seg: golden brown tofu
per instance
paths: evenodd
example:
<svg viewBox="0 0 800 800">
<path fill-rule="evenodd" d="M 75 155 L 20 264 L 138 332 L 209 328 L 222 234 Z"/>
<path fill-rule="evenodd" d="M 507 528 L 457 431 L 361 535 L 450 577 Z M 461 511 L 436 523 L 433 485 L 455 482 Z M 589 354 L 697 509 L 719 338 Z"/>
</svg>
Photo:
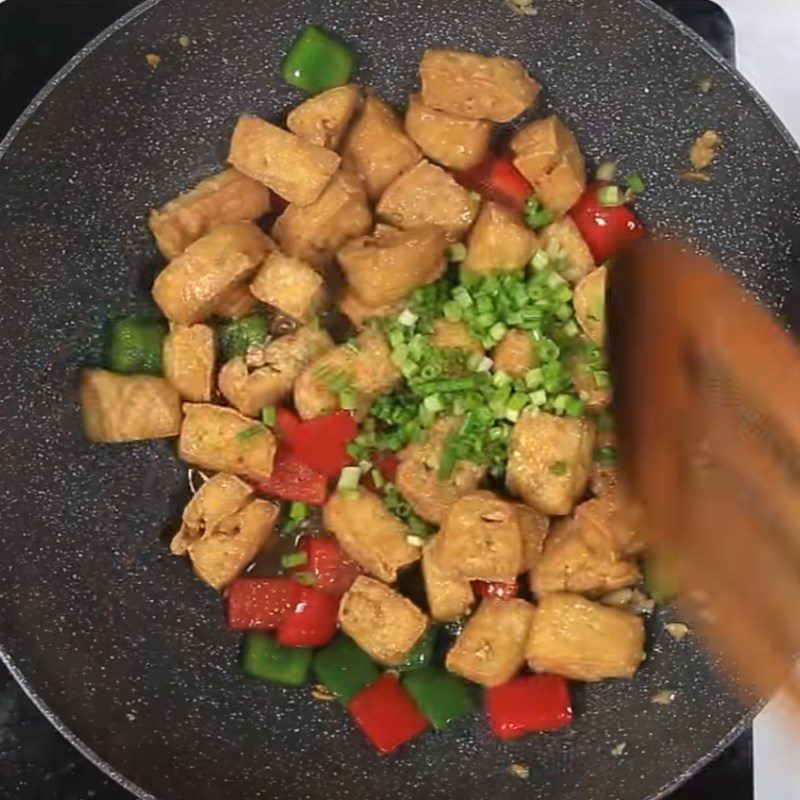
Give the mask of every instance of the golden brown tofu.
<svg viewBox="0 0 800 800">
<path fill-rule="evenodd" d="M 532 338 L 527 331 L 519 329 L 513 329 L 508 331 L 494 349 L 492 355 L 495 372 L 502 371 L 513 377 L 522 377 L 530 370 L 539 364 L 538 351 Z"/>
<path fill-rule="evenodd" d="M 608 548 L 621 558 L 629 558 L 639 555 L 645 550 L 646 542 L 640 530 L 637 529 L 621 504 L 619 490 L 614 486 L 609 486 L 602 496 L 584 502 L 575 509 L 574 522 L 579 529 L 584 540 L 590 548 L 598 550 Z"/>
<path fill-rule="evenodd" d="M 255 276 L 250 286 L 251 293 L 261 301 L 275 307 L 283 313 L 302 322 L 309 322 L 324 300 L 323 277 L 306 262 L 273 250 L 267 257 Z"/>
<path fill-rule="evenodd" d="M 569 679 L 592 682 L 608 678 L 632 678 L 644 658 L 644 626 L 641 618 L 588 600 L 576 594 L 553 594 L 543 598 L 534 613 L 526 648 L 526 659 L 533 670 L 560 675 Z"/>
<path fill-rule="evenodd" d="M 142 375 L 124 376 L 101 369 L 86 369 L 82 371 L 80 392 L 84 427 L 87 440 L 94 442 L 124 442 L 173 437 L 179 434 L 182 418 L 180 398 L 177 391 L 166 379 Z"/>
<path fill-rule="evenodd" d="M 393 181 L 382 195 L 376 209 L 377 217 L 400 229 L 409 230 L 430 224 L 436 225 L 442 229 L 450 241 L 458 241 L 464 236 L 476 219 L 481 201 L 459 184 L 448 172 L 426 160 L 423 160 Z"/>
<path fill-rule="evenodd" d="M 308 366 L 297 379 L 294 389 L 294 401 L 297 412 L 305 420 L 340 409 L 340 400 L 329 384 L 331 380 L 346 376 L 348 386 L 358 394 L 357 416 L 365 414 L 375 395 L 390 391 L 401 377 L 391 358 L 391 354 L 383 334 L 370 328 L 359 333 L 354 342 L 342 345 L 323 355 Z"/>
<path fill-rule="evenodd" d="M 523 269 L 529 262 L 534 254 L 539 248 L 538 238 L 532 230 L 526 226 L 518 212 L 493 202 L 485 202 L 477 220 L 469 235 L 467 243 L 467 255 L 463 265 L 464 269 L 476 272 L 511 271 Z"/>
<path fill-rule="evenodd" d="M 466 170 L 482 162 L 489 152 L 492 123 L 485 120 L 470 119 L 436 110 L 425 105 L 418 93 L 410 96 L 405 119 L 405 130 L 428 158 L 456 171 Z"/>
<path fill-rule="evenodd" d="M 516 505 L 501 498 L 489 491 L 475 491 L 460 497 L 448 509 L 442 525 L 439 537 L 439 551 L 442 562 L 446 567 L 459 572 L 465 578 L 492 581 L 513 582 L 524 568 L 524 553 L 520 519 Z"/>
<path fill-rule="evenodd" d="M 190 245 L 214 228 L 224 224 L 241 221 L 252 221 L 270 211 L 270 192 L 265 186 L 230 167 L 219 174 L 205 178 L 190 191 L 172 200 L 160 209 L 151 211 L 147 220 L 161 252 L 168 260 L 174 259 Z"/>
<path fill-rule="evenodd" d="M 412 167 L 422 158 L 422 154 L 411 139 L 404 133 L 400 120 L 390 106 L 374 95 L 368 94 L 360 114 L 352 126 L 344 144 L 343 155 L 345 164 L 364 180 L 369 197 L 374 200 L 380 197 L 386 189 L 398 176 Z"/>
<path fill-rule="evenodd" d="M 519 516 L 523 547 L 523 569 L 527 571 L 533 569 L 538 563 L 541 557 L 550 527 L 549 517 L 524 504 L 517 504 L 516 509 Z"/>
<path fill-rule="evenodd" d="M 619 558 L 612 548 L 601 542 L 597 542 L 597 546 L 590 547 L 584 537 L 581 525 L 573 519 L 564 519 L 554 524 L 553 528 L 545 543 L 544 550 L 540 559 L 530 575 L 531 590 L 539 597 L 560 592 L 569 592 L 598 597 L 612 591 L 637 584 L 640 578 L 639 571 L 634 563 Z"/>
<path fill-rule="evenodd" d="M 538 231 L 541 245 L 547 253 L 564 260 L 559 268 L 560 274 L 573 284 L 577 283 L 590 272 L 595 269 L 594 258 L 578 227 L 569 216 L 564 216 Z"/>
<path fill-rule="evenodd" d="M 219 375 L 219 390 L 227 401 L 245 416 L 257 417 L 263 408 L 275 406 L 291 394 L 295 381 L 309 364 L 334 347 L 333 341 L 324 329 L 313 327 L 303 327 L 294 332 L 275 339 L 245 357 L 236 357 L 223 366 Z"/>
<path fill-rule="evenodd" d="M 246 316 L 253 310 L 257 303 L 256 298 L 253 296 L 247 283 L 242 283 L 234 286 L 225 292 L 215 304 L 214 309 L 214 315 L 224 319 L 230 319 L 237 320 Z"/>
<path fill-rule="evenodd" d="M 446 267 L 445 253 L 447 245 L 444 230 L 433 225 L 426 225 L 413 230 L 362 237 L 346 244 L 338 253 L 338 261 L 352 289 L 365 304 L 375 307 L 394 303 L 404 298 L 412 289 L 432 282 L 442 276 Z"/>
<path fill-rule="evenodd" d="M 397 578 L 398 570 L 420 559 L 419 549 L 405 541 L 411 532 L 395 515 L 390 512 L 378 496 L 361 487 L 352 497 L 337 491 L 330 497 L 323 510 L 323 522 L 325 529 L 333 533 L 343 550 L 367 572 L 382 581 L 392 584 Z"/>
<path fill-rule="evenodd" d="M 338 302 L 338 307 L 341 312 L 346 315 L 357 329 L 362 329 L 369 319 L 379 319 L 396 314 L 400 309 L 398 304 L 387 304 L 375 307 L 365 304 L 351 288 L 347 286 L 340 296 Z"/>
<path fill-rule="evenodd" d="M 442 522 L 448 510 L 458 498 L 475 490 L 486 475 L 486 468 L 468 461 L 457 461 L 449 477 L 440 479 L 438 475 L 439 464 L 446 439 L 457 423 L 451 419 L 440 419 L 429 430 L 423 442 L 411 444 L 402 451 L 396 473 L 396 483 L 400 492 L 415 512 L 425 520 L 437 524 Z"/>
<path fill-rule="evenodd" d="M 483 353 L 484 349 L 480 342 L 473 337 L 464 323 L 460 322 L 450 322 L 442 318 L 433 322 L 433 331 L 430 337 L 431 344 L 442 349 L 457 349 L 469 352 Z"/>
<path fill-rule="evenodd" d="M 550 515 L 565 515 L 571 512 L 577 500 L 585 489 L 592 461 L 595 433 L 594 424 L 590 420 L 556 416 L 535 410 L 523 413 L 511 432 L 506 478 L 508 490 L 542 513 Z"/>
<path fill-rule="evenodd" d="M 287 118 L 287 128 L 293 133 L 312 144 L 333 150 L 337 150 L 353 118 L 361 103 L 362 95 L 359 87 L 352 84 L 336 87 L 310 98 L 291 111 Z"/>
<path fill-rule="evenodd" d="M 216 311 L 219 302 L 230 289 L 247 281 L 261 262 L 265 254 L 274 246 L 270 238 L 251 222 L 241 222 L 218 227 L 191 245 L 180 255 L 169 263 L 157 276 L 152 290 L 153 298 L 166 317 L 173 322 L 186 325 L 202 322 Z"/>
<path fill-rule="evenodd" d="M 354 583 L 342 599 L 339 609 L 339 622 L 342 629 L 356 644 L 376 661 L 390 667 L 402 665 L 429 625 L 427 616 L 408 599 L 379 581 L 361 575 Z"/>
<path fill-rule="evenodd" d="M 365 190 L 357 177 L 341 170 L 332 179 L 318 199 L 309 206 L 289 205 L 273 226 L 273 234 L 284 252 L 320 268 L 327 266 L 338 249 L 351 239 L 366 234 L 372 226 L 372 217 Z"/>
<path fill-rule="evenodd" d="M 607 271 L 605 267 L 600 267 L 587 274 L 575 287 L 573 302 L 576 318 L 579 324 L 588 337 L 597 345 L 603 346 L 605 342 L 605 299 Z"/>
<path fill-rule="evenodd" d="M 533 186 L 543 206 L 558 216 L 565 214 L 582 195 L 586 185 L 586 175 L 584 158 L 572 132 L 555 114 L 531 123 L 521 130 L 512 138 L 511 147 L 514 157 L 514 165 Z"/>
<path fill-rule="evenodd" d="M 217 473 L 198 489 L 184 509 L 181 528 L 171 541 L 170 550 L 175 555 L 186 555 L 191 545 L 215 529 L 222 519 L 240 511 L 253 497 L 253 489 L 238 477 L 224 473 Z"/>
<path fill-rule="evenodd" d="M 306 206 L 317 200 L 340 165 L 341 158 L 332 151 L 309 142 L 293 134 L 256 117 L 241 116 L 238 121 L 232 136 L 228 161 L 241 172 L 269 187 L 289 203 Z"/>
<path fill-rule="evenodd" d="M 522 64 L 516 59 L 503 57 L 488 57 L 472 52 L 445 50 L 426 50 L 420 62 L 421 95 L 423 103 L 432 108 L 471 119 L 490 120 L 497 122 L 508 122 L 524 112 L 535 100 L 541 87 L 526 71 Z"/>
<path fill-rule="evenodd" d="M 190 402 L 209 402 L 212 397 L 214 371 L 216 364 L 216 338 L 212 328 L 202 324 L 187 326 L 173 324 L 164 340 L 163 349 L 163 374 L 175 388 L 182 398 Z"/>
<path fill-rule="evenodd" d="M 229 408 L 207 404 L 184 404 L 184 418 L 178 445 L 178 454 L 185 462 L 205 469 L 227 472 L 245 477 L 255 481 L 264 481 L 271 475 L 276 447 L 275 437 L 267 427 L 248 418 Z"/>
<path fill-rule="evenodd" d="M 434 536 L 423 544 L 422 553 L 422 572 L 428 605 L 432 618 L 437 621 L 444 622 L 454 621 L 468 612 L 474 601 L 474 595 L 469 581 L 457 572 L 444 566 L 438 556 L 437 540 L 439 536 Z"/>
<path fill-rule="evenodd" d="M 189 546 L 188 551 L 195 573 L 206 583 L 216 589 L 221 590 L 237 577 L 251 563 L 270 537 L 279 513 L 279 506 L 266 500 L 256 499 L 244 506 L 240 511 L 222 518 L 215 527 Z"/>
<path fill-rule="evenodd" d="M 446 668 L 455 674 L 486 687 L 497 686 L 510 680 L 524 664 L 526 643 L 534 611 L 530 604 L 520 599 L 485 598 L 481 603 L 477 611 L 470 619 L 446 657 Z"/>
</svg>

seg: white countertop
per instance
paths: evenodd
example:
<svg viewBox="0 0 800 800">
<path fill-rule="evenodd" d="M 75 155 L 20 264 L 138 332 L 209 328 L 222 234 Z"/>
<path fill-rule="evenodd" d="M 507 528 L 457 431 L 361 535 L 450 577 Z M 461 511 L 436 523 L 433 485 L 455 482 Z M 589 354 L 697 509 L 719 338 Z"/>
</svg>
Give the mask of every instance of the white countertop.
<svg viewBox="0 0 800 800">
<path fill-rule="evenodd" d="M 766 99 L 796 139 L 800 140 L 800 0 L 716 0 L 733 18 L 737 39 L 738 67 Z M 754 727 L 755 800 L 800 800 L 800 722 L 792 723 L 786 698 L 777 698 L 757 718 Z"/>
</svg>

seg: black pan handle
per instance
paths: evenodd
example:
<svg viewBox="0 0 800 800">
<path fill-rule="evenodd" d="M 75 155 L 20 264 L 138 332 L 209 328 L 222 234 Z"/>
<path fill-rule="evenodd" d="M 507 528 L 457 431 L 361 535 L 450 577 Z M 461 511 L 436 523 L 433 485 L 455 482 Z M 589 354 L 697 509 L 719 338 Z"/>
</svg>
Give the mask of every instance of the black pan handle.
<svg viewBox="0 0 800 800">
<path fill-rule="evenodd" d="M 658 4 L 671 13 L 691 28 L 702 37 L 726 59 L 732 64 L 736 64 L 736 47 L 734 27 L 730 17 L 714 0 L 654 0 Z"/>
</svg>

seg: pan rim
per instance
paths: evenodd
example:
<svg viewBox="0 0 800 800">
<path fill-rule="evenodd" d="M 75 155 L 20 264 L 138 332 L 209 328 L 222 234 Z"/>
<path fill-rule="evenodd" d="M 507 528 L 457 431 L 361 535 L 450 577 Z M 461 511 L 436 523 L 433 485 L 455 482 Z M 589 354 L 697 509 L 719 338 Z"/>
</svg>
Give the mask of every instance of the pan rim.
<svg viewBox="0 0 800 800">
<path fill-rule="evenodd" d="M 753 103 L 779 135 L 793 156 L 800 162 L 800 145 L 770 105 L 746 77 L 720 54 L 700 35 L 653 0 L 627 0 L 640 6 L 655 19 L 677 30 L 702 50 Z M 89 55 L 133 21 L 167 0 L 144 0 L 107 27 L 69 59 L 47 82 L 15 121 L 0 142 L 0 162 L 4 158 L 18 136 L 65 78 Z M 4 642 L 0 639 L 0 660 L 28 698 L 63 738 L 96 767 L 139 800 L 160 800 L 122 774 L 111 764 L 100 756 L 67 725 L 33 686 L 15 663 Z M 710 750 L 680 772 L 673 781 L 657 789 L 641 800 L 663 800 L 721 753 L 752 724 L 753 720 L 766 703 L 763 699 L 744 712 L 739 722 Z"/>
</svg>

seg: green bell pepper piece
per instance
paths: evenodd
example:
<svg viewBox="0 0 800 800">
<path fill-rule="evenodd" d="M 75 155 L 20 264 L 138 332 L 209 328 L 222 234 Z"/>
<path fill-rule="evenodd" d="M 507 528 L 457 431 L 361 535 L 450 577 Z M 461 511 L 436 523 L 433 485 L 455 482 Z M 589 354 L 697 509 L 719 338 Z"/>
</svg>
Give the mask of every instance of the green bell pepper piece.
<svg viewBox="0 0 800 800">
<path fill-rule="evenodd" d="M 246 675 L 253 678 L 289 686 L 299 686 L 303 684 L 307 676 L 312 657 L 312 650 L 308 648 L 290 648 L 279 645 L 271 635 L 262 633 L 252 633 L 245 636 L 242 667 Z"/>
<path fill-rule="evenodd" d="M 403 673 L 413 671 L 429 665 L 432 660 L 434 648 L 438 634 L 438 626 L 431 625 L 425 632 L 417 642 L 403 663 L 397 669 L 398 672 Z"/>
<path fill-rule="evenodd" d="M 269 333 L 268 324 L 266 318 L 258 314 L 253 314 L 238 320 L 233 320 L 223 325 L 219 331 L 219 343 L 223 361 L 228 361 L 237 356 L 244 356 L 251 347 L 257 347 L 263 345 Z"/>
<path fill-rule="evenodd" d="M 340 41 L 314 25 L 309 25 L 300 32 L 284 59 L 282 66 L 282 75 L 286 82 L 310 94 L 315 94 L 347 83 L 353 70 L 354 60 L 351 51 Z"/>
<path fill-rule="evenodd" d="M 666 559 L 654 553 L 649 553 L 644 560 L 643 564 L 644 582 L 646 593 L 657 603 L 665 603 L 675 596 L 678 588 L 675 576 Z"/>
<path fill-rule="evenodd" d="M 113 371 L 124 374 L 139 374 L 160 375 L 162 371 L 162 353 L 163 341 L 168 329 L 164 321 L 130 316 L 116 319 L 110 323 L 107 357 L 108 366 Z"/>
<path fill-rule="evenodd" d="M 438 731 L 446 730 L 451 724 L 467 715 L 473 710 L 475 705 L 473 693 L 465 681 L 441 668 L 425 666 L 407 674 L 403 679 L 403 686 L 412 698 L 420 711 L 430 722 L 434 729 Z"/>
<path fill-rule="evenodd" d="M 345 703 L 378 678 L 379 670 L 373 661 L 350 638 L 340 634 L 331 644 L 316 653 L 313 660 L 313 670 L 319 680 L 340 702 Z"/>
</svg>

